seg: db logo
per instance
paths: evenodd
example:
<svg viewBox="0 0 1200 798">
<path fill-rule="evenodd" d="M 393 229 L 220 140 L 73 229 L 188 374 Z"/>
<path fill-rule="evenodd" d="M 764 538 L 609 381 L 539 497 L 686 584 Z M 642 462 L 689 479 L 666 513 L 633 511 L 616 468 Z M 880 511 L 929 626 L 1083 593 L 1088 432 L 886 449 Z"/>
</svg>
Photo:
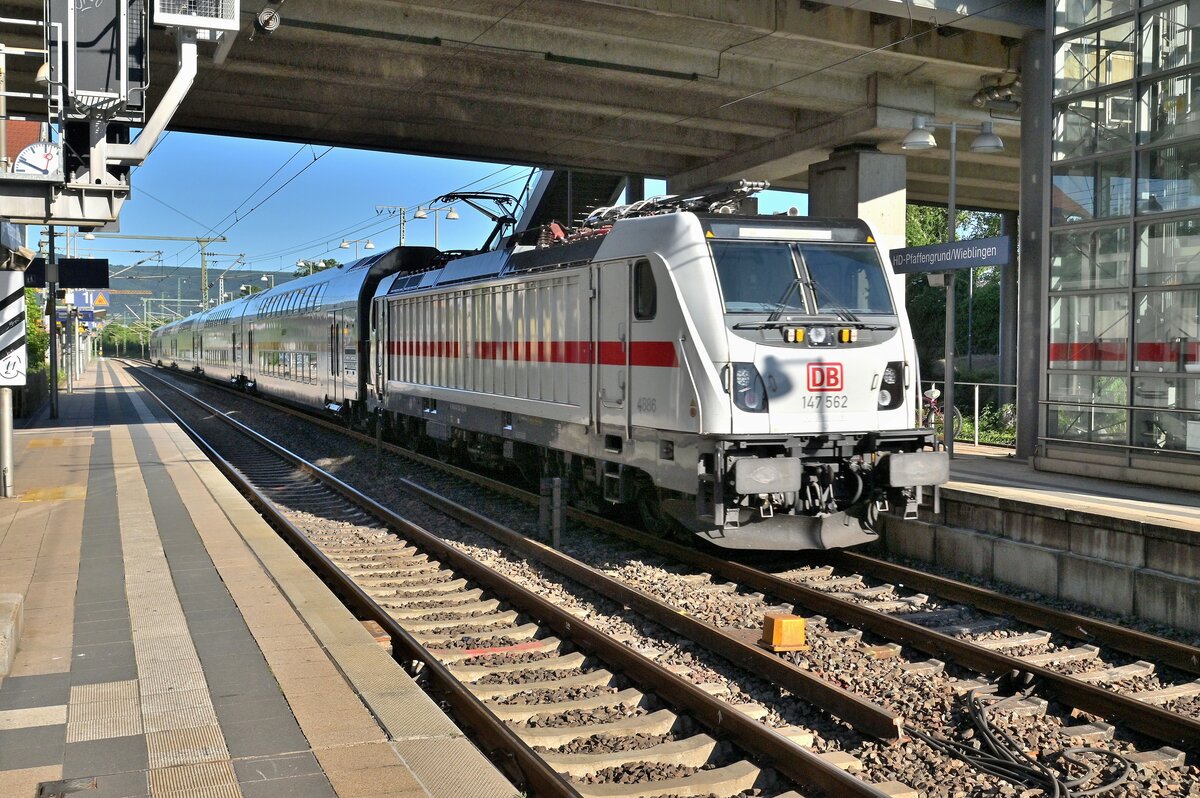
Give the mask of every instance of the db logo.
<svg viewBox="0 0 1200 798">
<path fill-rule="evenodd" d="M 837 392 L 844 390 L 842 363 L 808 363 L 807 368 L 807 387 L 810 392 Z"/>
</svg>

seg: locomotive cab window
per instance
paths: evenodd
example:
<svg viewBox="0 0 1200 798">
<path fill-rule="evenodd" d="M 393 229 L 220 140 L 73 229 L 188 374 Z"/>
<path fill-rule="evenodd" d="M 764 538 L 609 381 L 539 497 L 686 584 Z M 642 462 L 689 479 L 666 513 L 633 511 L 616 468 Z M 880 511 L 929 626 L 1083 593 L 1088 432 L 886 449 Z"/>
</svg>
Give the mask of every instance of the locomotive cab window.
<svg viewBox="0 0 1200 798">
<path fill-rule="evenodd" d="M 785 313 L 841 315 L 845 313 L 894 314 L 894 309 L 883 267 L 876 248 L 870 245 L 850 244 L 727 241 L 717 240 L 710 243 L 727 313 Z"/>
<path fill-rule="evenodd" d="M 819 313 L 837 313 L 849 310 L 854 313 L 881 314 L 893 314 L 894 310 L 886 278 L 877 251 L 874 246 L 854 245 L 837 245 L 806 243 L 798 246 L 808 274 Z"/>
<path fill-rule="evenodd" d="M 642 259 L 634 265 L 634 303 L 635 319 L 640 320 L 652 320 L 656 317 L 657 303 L 657 289 L 650 262 Z"/>
<path fill-rule="evenodd" d="M 780 242 L 757 242 L 713 241 L 711 247 L 727 313 L 753 313 L 772 312 L 777 310 L 807 313 L 806 298 L 800 288 L 797 266 L 792 248 L 789 244 Z"/>
</svg>

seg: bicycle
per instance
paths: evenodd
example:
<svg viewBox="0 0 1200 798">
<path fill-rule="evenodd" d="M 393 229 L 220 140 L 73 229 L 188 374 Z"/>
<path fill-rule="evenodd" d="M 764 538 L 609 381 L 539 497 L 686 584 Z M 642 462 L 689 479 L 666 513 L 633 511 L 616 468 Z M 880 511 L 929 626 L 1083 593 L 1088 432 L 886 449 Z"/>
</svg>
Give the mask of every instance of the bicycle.
<svg viewBox="0 0 1200 798">
<path fill-rule="evenodd" d="M 938 388 L 932 388 L 922 393 L 926 401 L 921 417 L 922 427 L 935 429 L 938 441 L 944 441 L 944 412 L 942 407 L 938 405 L 937 400 L 942 393 Z M 952 430 L 953 438 L 957 439 L 963 427 L 963 417 L 959 408 L 953 407 L 953 425 Z"/>
</svg>

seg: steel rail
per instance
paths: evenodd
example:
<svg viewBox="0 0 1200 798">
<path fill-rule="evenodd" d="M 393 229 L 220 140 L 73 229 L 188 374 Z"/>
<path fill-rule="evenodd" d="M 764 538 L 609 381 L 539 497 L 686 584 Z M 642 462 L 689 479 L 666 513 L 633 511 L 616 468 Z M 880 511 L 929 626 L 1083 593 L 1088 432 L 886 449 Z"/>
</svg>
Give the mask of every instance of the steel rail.
<svg viewBox="0 0 1200 798">
<path fill-rule="evenodd" d="M 250 482 L 177 413 L 152 391 L 146 388 L 149 393 L 240 492 L 245 495 L 338 597 L 361 619 L 375 621 L 391 638 L 393 658 L 411 673 L 411 663 L 421 663 L 432 690 L 446 699 L 456 714 L 471 728 L 479 742 L 492 753 L 491 761 L 498 762 L 539 797 L 582 798 L 576 789 L 555 771 L 505 724 L 494 716 L 431 652 L 426 649 L 294 525 L 266 495 Z M 212 412 L 214 416 L 253 435 L 257 434 L 198 399 L 160 379 L 165 385 Z M 258 435 L 258 440 L 270 450 L 296 464 L 281 448 Z"/>
<path fill-rule="evenodd" d="M 1127 628 L 1101 620 L 1041 605 L 984 588 L 928 573 L 859 553 L 842 550 L 828 553 L 830 563 L 857 571 L 873 577 L 931 593 L 1002 615 L 1010 616 L 1025 623 L 1089 643 L 1098 643 L 1140 658 L 1151 658 L 1160 663 L 1193 674 L 1200 674 L 1200 649 L 1179 642 Z"/>
<path fill-rule="evenodd" d="M 768 678 L 775 684 L 845 721 L 859 731 L 887 742 L 899 741 L 903 736 L 903 718 L 879 705 L 832 683 L 740 637 L 681 613 L 677 609 L 646 593 L 605 575 L 577 560 L 511 530 L 463 507 L 408 479 L 398 479 L 396 485 L 421 501 L 489 535 L 507 546 L 600 593 L 638 611 L 646 617 L 722 656 L 738 666 Z M 531 494 L 512 488 L 509 494 L 523 500 Z M 478 482 L 479 476 L 463 470 L 462 474 Z M 442 467 L 448 464 L 430 460 Z M 491 488 L 503 483 L 487 484 Z"/>
<path fill-rule="evenodd" d="M 793 603 L 807 611 L 822 614 L 893 641 L 911 646 L 931 656 L 949 660 L 988 675 L 997 675 L 1013 671 L 1028 674 L 1043 684 L 1040 695 L 1126 725 L 1156 739 L 1187 750 L 1195 750 L 1200 744 L 1200 720 L 1174 713 L 1152 704 L 1077 680 L 1046 667 L 1026 662 L 1019 658 L 986 648 L 884 613 L 840 599 L 771 574 L 635 531 L 613 522 L 589 517 L 591 523 L 619 537 L 636 543 L 673 560 L 686 563 Z"/>
<path fill-rule="evenodd" d="M 947 658 L 988 675 L 999 674 L 1014 670 L 1032 675 L 1042 681 L 1045 694 L 1071 706 L 1118 721 L 1152 737 L 1177 746 L 1200 746 L 1200 720 L 1187 718 L 1154 705 L 1073 679 L 1050 669 L 1027 662 L 825 594 L 782 578 L 630 529 L 622 525 L 574 508 L 567 508 L 569 517 L 636 543 L 670 559 L 681 561 L 800 605 L 807 610 L 823 614 L 897 642 L 904 643 L 934 657 Z M 537 502 L 533 493 L 385 442 L 387 450 L 455 474 L 502 493 L 529 502 Z M 287 409 L 331 429 L 347 432 L 346 427 L 316 418 L 300 410 Z M 351 434 L 373 444 L 373 440 L 349 430 Z M 256 399 L 269 407 L 279 407 L 276 403 Z"/>
<path fill-rule="evenodd" d="M 553 603 L 516 584 L 422 528 L 401 517 L 344 482 L 194 396 L 161 381 L 199 407 L 317 479 L 359 507 L 397 530 L 405 539 L 489 590 L 604 662 L 611 663 L 645 691 L 666 698 L 718 735 L 727 737 L 795 781 L 833 795 L 885 798 L 887 794 L 828 762 L 769 727 L 754 720 L 602 632 L 591 627 Z M 504 726 L 428 652 L 388 615 L 386 625 L 374 615 L 385 612 L 274 509 L 270 516 L 283 520 L 290 537 L 298 534 L 302 550 L 313 555 L 313 561 L 337 572 L 332 582 L 355 598 L 386 631 L 398 631 L 406 652 L 416 660 L 441 666 L 438 685 L 443 678 L 457 685 L 449 695 L 459 697 L 460 691 L 470 697 L 467 716 L 485 718 Z M 168 408 L 168 412 L 239 487 L 246 483 L 235 470 Z M 521 758 L 519 748 L 537 756 L 506 727 L 502 731 L 519 745 L 511 749 L 523 774 L 528 767 L 534 776 L 549 768 L 539 760 L 539 768 Z M 269 506 L 271 501 L 249 485 L 249 496 L 260 506 Z M 553 792 L 548 795 L 576 795 L 572 793 Z M 475 515 L 488 525 L 500 526 Z"/>
<path fill-rule="evenodd" d="M 903 719 L 891 711 L 818 677 L 780 657 L 721 629 L 695 619 L 648 594 L 603 574 L 576 559 L 518 533 L 406 479 L 399 478 L 396 485 L 418 499 L 467 524 L 488 534 L 508 547 L 541 562 L 559 573 L 579 582 L 601 594 L 636 610 L 646 617 L 724 657 L 740 667 L 769 679 L 775 684 L 814 704 L 865 733 L 886 741 L 897 741 L 903 736 Z"/>
</svg>

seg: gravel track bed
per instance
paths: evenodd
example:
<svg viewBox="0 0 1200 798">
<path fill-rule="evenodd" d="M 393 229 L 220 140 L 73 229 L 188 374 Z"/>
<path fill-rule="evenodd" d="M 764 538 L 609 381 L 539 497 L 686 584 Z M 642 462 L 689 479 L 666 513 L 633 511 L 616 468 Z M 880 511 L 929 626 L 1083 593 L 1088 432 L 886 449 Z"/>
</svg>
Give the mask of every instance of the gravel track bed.
<svg viewBox="0 0 1200 798">
<path fill-rule="evenodd" d="M 460 663 L 465 666 L 479 666 L 486 667 L 497 666 L 512 663 L 530 663 L 552 658 L 558 655 L 554 652 L 531 651 L 529 652 L 516 652 L 508 654 L 482 654 L 463 659 Z"/>
<path fill-rule="evenodd" d="M 446 641 L 440 641 L 435 643 L 427 644 L 426 647 L 432 650 L 468 650 L 473 649 L 503 647 L 516 645 L 521 641 L 505 636 L 495 637 L 469 637 L 458 640 Z"/>
<path fill-rule="evenodd" d="M 814 731 L 813 751 L 846 750 L 863 761 L 866 781 L 900 780 L 930 796 L 1018 795 L 1021 791 L 1006 782 L 983 774 L 913 739 L 890 747 L 862 737 L 838 722 L 789 697 L 770 684 L 629 613 L 612 602 L 502 550 L 491 539 L 454 524 L 407 497 L 376 475 L 374 450 L 334 432 L 289 423 L 283 443 L 304 457 L 322 457 L 333 473 L 437 533 L 457 547 L 640 650 L 679 667 L 691 669 L 692 681 L 715 683 L 725 700 L 758 702 L 770 709 L 766 721 L 772 725 L 795 725 Z M 900 659 L 873 659 L 846 642 L 823 643 L 823 634 L 813 626 L 813 650 L 803 653 L 811 669 L 905 716 L 910 725 L 953 739 L 970 732 L 964 701 L 949 689 L 952 675 L 968 678 L 973 674 L 951 670 L 951 674 L 916 675 L 900 671 Z M 627 548 L 628 544 L 602 541 L 593 530 L 566 529 L 562 549 L 587 563 L 613 572 L 694 616 L 729 628 L 754 629 L 769 604 L 756 594 L 697 589 L 696 578 L 681 578 L 679 567 Z M 411 479 L 527 534 L 536 528 L 536 511 L 517 501 L 489 494 L 478 488 L 385 453 L 383 473 Z M 1131 784 L 1111 792 L 1111 796 L 1176 795 L 1200 790 L 1195 766 L 1179 771 L 1136 773 Z M 1025 739 L 1037 742 L 1030 748 L 1043 757 L 1062 749 L 1065 743 L 1058 730 L 1071 720 L 1063 707 L 1053 707 L 1050 716 L 1019 720 Z M 240 402 L 239 420 L 278 436 L 278 415 L 250 403 Z M 464 648 L 498 645 L 495 639 L 453 642 L 443 647 Z M 1129 753 L 1137 749 L 1126 738 L 1103 743 L 1106 748 Z M 237 400 L 202 388 L 209 401 L 225 407 Z M 904 650 L 901 655 L 919 663 L 924 655 Z M 587 711 L 587 722 L 599 722 L 596 711 Z M 932 603 L 921 611 L 940 608 Z"/>
<path fill-rule="evenodd" d="M 505 671 L 490 673 L 472 682 L 473 685 L 513 685 L 547 681 L 562 678 L 566 675 L 576 673 L 571 669 L 562 670 L 532 669 L 528 670 L 507 672 Z M 578 671 L 582 673 L 589 673 L 593 671 Z"/>
<path fill-rule="evenodd" d="M 614 687 L 589 687 L 564 687 L 527 690 L 509 696 L 494 698 L 489 702 L 499 705 L 507 705 L 532 706 L 588 699 L 604 695 L 615 695 L 620 691 Z"/>
<path fill-rule="evenodd" d="M 560 713 L 535 716 L 525 723 L 532 728 L 559 728 L 576 726 L 592 723 L 606 723 L 618 721 L 647 714 L 650 711 L 643 707 L 618 706 L 620 707 L 604 707 L 588 710 L 575 709 Z"/>
<path fill-rule="evenodd" d="M 534 750 L 544 753 L 579 754 L 611 753 L 646 749 L 665 743 L 686 738 L 691 735 L 662 734 L 658 735 L 639 733 L 627 736 L 616 736 L 605 733 L 577 739 L 557 748 L 547 748 L 535 745 Z"/>
<path fill-rule="evenodd" d="M 1200 717 L 1200 696 L 1193 696 L 1176 700 L 1168 703 L 1164 706 L 1171 711 L 1194 717 Z"/>
<path fill-rule="evenodd" d="M 642 762 L 635 762 L 623 766 L 603 769 L 576 780 L 580 783 L 589 784 L 630 784 L 659 781 L 689 776 L 710 768 L 704 767 L 693 767 L 674 764 L 665 764 Z"/>
<path fill-rule="evenodd" d="M 417 610 L 422 609 L 443 608 L 447 608 L 451 609 L 456 606 L 474 603 L 474 599 L 470 599 L 452 603 L 436 601 L 409 601 L 401 603 L 394 603 L 380 602 L 380 604 L 386 608 L 397 609 L 412 609 Z"/>
<path fill-rule="evenodd" d="M 1132 616 L 1121 615 L 1080 603 L 1041 594 L 1001 582 L 984 579 L 971 574 L 950 569 L 930 563 L 897 556 L 878 548 L 874 548 L 868 552 L 876 558 L 914 569 L 978 586 L 1040 605 L 1093 618 L 1131 629 L 1177 641 L 1190 646 L 1200 648 L 1200 633 L 1195 633 Z"/>
</svg>

